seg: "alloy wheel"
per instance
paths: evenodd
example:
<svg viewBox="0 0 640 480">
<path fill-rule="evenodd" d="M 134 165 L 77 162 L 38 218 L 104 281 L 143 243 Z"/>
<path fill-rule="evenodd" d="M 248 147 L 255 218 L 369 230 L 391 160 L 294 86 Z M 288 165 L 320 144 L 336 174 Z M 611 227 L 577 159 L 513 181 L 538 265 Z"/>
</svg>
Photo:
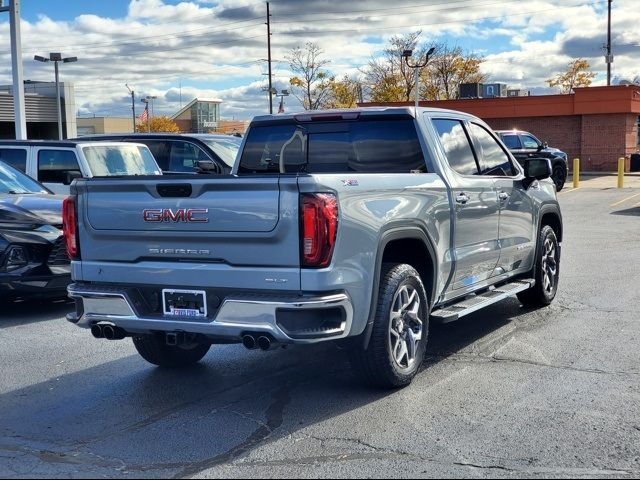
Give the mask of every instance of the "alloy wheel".
<svg viewBox="0 0 640 480">
<path fill-rule="evenodd" d="M 547 238 L 544 244 L 544 250 L 542 262 L 542 274 L 544 291 L 548 294 L 552 294 L 555 288 L 557 280 L 558 268 L 557 255 L 556 257 L 557 249 L 555 243 L 552 239 Z"/>
<path fill-rule="evenodd" d="M 410 370 L 415 364 L 419 350 L 419 345 L 423 338 L 423 323 L 420 317 L 421 302 L 419 293 L 415 288 L 409 285 L 403 285 L 395 294 L 392 303 L 389 326 L 389 345 L 391 354 L 397 366 L 403 371 Z"/>
</svg>

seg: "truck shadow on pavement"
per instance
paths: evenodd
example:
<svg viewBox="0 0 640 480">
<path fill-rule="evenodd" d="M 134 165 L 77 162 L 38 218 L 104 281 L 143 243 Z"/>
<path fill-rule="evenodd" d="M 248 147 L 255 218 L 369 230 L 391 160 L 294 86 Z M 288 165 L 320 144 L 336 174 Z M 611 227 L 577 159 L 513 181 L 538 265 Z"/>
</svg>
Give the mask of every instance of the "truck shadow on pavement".
<svg viewBox="0 0 640 480">
<path fill-rule="evenodd" d="M 152 477 L 163 476 L 188 477 L 221 465 L 227 465 L 250 454 L 256 447 L 293 436 L 305 436 L 302 430 L 394 395 L 404 398 L 417 384 L 400 391 L 380 391 L 363 386 L 350 371 L 346 351 L 332 343 L 267 352 L 245 351 L 241 346 L 214 346 L 201 365 L 182 371 L 153 368 L 138 357 L 127 355 L 115 360 L 59 376 L 53 374 L 50 380 L 1 395 L 0 453 L 6 460 L 0 467 L 0 476 L 20 474 L 19 466 L 37 476 L 99 475 Z M 511 322 L 525 312 L 514 299 L 452 324 L 432 328 L 427 364 L 431 366 L 466 348 Z M 94 350 L 98 355 L 105 344 L 92 339 L 87 332 L 87 342 L 95 342 Z M 422 383 L 430 381 L 428 367 L 415 379 Z"/>
<path fill-rule="evenodd" d="M 67 298 L 48 299 L 44 298 L 22 298 L 12 299 L 0 298 L 0 329 L 46 321 L 57 319 L 63 317 L 74 309 L 73 302 Z"/>
</svg>

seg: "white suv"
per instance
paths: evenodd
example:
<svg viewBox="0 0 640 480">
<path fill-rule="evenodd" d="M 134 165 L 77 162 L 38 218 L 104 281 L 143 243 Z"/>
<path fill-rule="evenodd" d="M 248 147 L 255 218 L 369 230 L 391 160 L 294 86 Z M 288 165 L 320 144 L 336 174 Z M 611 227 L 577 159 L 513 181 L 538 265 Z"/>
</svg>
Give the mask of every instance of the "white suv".
<svg viewBox="0 0 640 480">
<path fill-rule="evenodd" d="M 26 140 L 28 141 L 2 140 L 0 144 L 0 160 L 25 173 L 58 194 L 68 194 L 70 185 L 74 179 L 109 176 L 150 175 L 161 175 L 162 173 L 148 147 L 142 144 L 115 142 L 50 141 Z"/>
</svg>

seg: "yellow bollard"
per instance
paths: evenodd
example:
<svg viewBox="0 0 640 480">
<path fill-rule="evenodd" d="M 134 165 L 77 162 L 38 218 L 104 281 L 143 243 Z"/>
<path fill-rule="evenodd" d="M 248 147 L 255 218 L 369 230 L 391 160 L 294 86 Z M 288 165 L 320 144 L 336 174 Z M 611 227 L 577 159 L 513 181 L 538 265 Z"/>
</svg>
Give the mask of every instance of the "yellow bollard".
<svg viewBox="0 0 640 480">
<path fill-rule="evenodd" d="M 625 163 L 625 158 L 621 156 L 618 160 L 618 188 L 624 188 L 624 183 Z"/>
<path fill-rule="evenodd" d="M 576 157 L 573 161 L 573 188 L 579 188 L 580 180 L 580 159 Z"/>
</svg>

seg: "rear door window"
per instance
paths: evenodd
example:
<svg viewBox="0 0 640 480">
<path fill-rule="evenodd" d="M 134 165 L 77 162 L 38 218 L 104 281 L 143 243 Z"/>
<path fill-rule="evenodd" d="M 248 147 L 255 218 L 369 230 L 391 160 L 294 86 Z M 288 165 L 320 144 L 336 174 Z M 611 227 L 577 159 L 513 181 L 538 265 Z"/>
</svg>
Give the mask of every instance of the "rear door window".
<svg viewBox="0 0 640 480">
<path fill-rule="evenodd" d="M 81 175 L 81 170 L 74 150 L 43 149 L 38 151 L 38 180 L 43 183 L 50 183 L 69 184 L 72 178 L 68 174 L 72 172 Z"/>
<path fill-rule="evenodd" d="M 461 175 L 479 175 L 479 169 L 470 140 L 465 129 L 462 121 L 451 119 L 434 119 L 433 124 L 440 138 L 440 141 L 447 157 L 448 162 L 451 168 Z"/>
<path fill-rule="evenodd" d="M 503 134 L 502 133 L 501 138 L 505 145 L 510 149 L 514 150 L 518 150 L 522 148 L 520 140 L 517 134 Z"/>
<path fill-rule="evenodd" d="M 417 171 L 426 172 L 425 161 L 413 119 L 407 117 L 387 118 L 363 118 L 358 121 L 312 122 L 307 123 L 255 126 L 250 129 L 240 162 L 239 173 L 330 173 L 349 172 L 372 173 L 409 173 Z"/>
<path fill-rule="evenodd" d="M 169 141 L 140 139 L 133 137 L 125 140 L 136 143 L 142 143 L 146 145 L 149 149 L 154 157 L 159 167 L 164 171 L 169 171 Z"/>
<path fill-rule="evenodd" d="M 0 161 L 1 161 L 24 173 L 26 172 L 27 153 L 27 149 L 17 148 L 0 148 Z"/>
</svg>

